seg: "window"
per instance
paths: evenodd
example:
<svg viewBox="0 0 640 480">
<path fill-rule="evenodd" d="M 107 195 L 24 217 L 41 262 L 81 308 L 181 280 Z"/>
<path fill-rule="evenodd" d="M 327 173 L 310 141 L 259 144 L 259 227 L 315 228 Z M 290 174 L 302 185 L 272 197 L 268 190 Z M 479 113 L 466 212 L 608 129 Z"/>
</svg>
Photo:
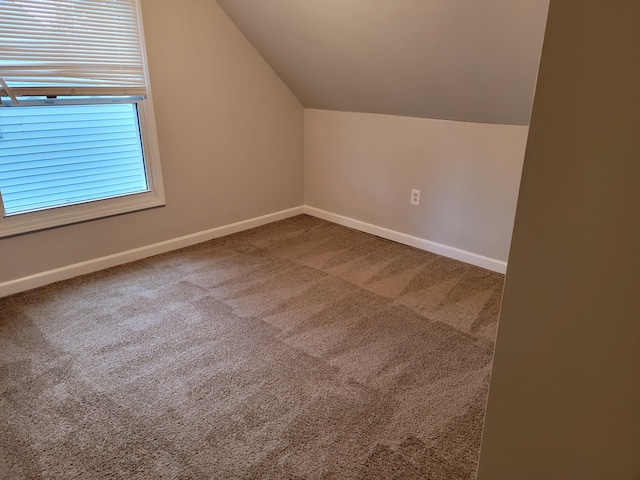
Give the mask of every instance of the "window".
<svg viewBox="0 0 640 480">
<path fill-rule="evenodd" d="M 164 199 L 152 104 L 150 98 L 137 0 L 0 0 L 0 94 L 2 101 L 0 108 L 0 237 L 163 205 Z"/>
</svg>

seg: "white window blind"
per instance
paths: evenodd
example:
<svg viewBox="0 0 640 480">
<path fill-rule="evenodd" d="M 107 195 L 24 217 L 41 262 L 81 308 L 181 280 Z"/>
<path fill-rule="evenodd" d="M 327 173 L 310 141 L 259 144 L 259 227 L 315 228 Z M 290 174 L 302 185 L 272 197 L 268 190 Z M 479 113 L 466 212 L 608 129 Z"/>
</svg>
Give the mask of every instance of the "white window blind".
<svg viewBox="0 0 640 480">
<path fill-rule="evenodd" d="M 136 0 L 0 0 L 0 75 L 15 96 L 106 95 L 130 96 L 135 95 L 146 95 L 145 71 L 141 31 L 138 22 L 138 6 Z M 0 95 L 6 96 L 10 94 L 0 84 Z"/>
</svg>

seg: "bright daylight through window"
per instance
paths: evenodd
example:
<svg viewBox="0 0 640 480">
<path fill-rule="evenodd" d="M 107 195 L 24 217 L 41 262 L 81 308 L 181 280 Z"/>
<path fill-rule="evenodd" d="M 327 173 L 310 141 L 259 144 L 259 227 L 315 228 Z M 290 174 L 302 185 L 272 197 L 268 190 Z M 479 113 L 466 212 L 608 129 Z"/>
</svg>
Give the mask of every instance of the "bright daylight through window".
<svg viewBox="0 0 640 480">
<path fill-rule="evenodd" d="M 146 70 L 138 0 L 0 0 L 0 139 L 0 237 L 163 205 L 164 199 L 153 113 Z"/>
</svg>

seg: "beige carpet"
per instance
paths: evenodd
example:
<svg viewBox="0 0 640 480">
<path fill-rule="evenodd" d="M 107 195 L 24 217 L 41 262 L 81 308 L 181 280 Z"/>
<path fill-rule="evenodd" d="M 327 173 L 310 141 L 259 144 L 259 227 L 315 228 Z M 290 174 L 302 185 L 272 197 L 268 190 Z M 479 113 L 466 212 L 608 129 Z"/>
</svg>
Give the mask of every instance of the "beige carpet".
<svg viewBox="0 0 640 480">
<path fill-rule="evenodd" d="M 0 479 L 161 479 L 472 479 L 475 475 L 503 276 L 303 215 L 185 249 L 59 283 L 0 300 Z"/>
</svg>

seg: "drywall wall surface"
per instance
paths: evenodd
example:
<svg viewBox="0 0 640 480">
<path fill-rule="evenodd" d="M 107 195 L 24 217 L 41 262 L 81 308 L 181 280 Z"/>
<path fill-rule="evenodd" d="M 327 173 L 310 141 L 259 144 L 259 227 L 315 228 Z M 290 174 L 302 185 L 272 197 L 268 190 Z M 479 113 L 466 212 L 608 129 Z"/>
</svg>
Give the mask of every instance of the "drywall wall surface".
<svg viewBox="0 0 640 480">
<path fill-rule="evenodd" d="M 527 125 L 529 120 L 549 0 L 459 0 L 216 0 L 307 108 L 376 113 L 490 123 Z"/>
<path fill-rule="evenodd" d="M 303 107 L 278 77 L 253 48 L 215 2 L 207 0 L 142 0 L 142 9 L 166 197 L 166 207 L 89 222 L 0 240 L 0 283 L 71 264 L 155 243 L 301 205 L 303 201 Z"/>
<path fill-rule="evenodd" d="M 384 115 L 305 109 L 305 204 L 310 206 L 501 261 L 507 261 L 528 127 L 470 123 Z M 420 206 L 410 205 L 411 189 L 421 190 Z"/>
<path fill-rule="evenodd" d="M 611 2 L 552 0 L 529 136 L 501 314 L 479 470 L 479 480 L 558 480 L 577 479 L 636 480 L 640 478 L 640 178 L 640 31 L 636 26 L 640 15 L 640 2 L 630 1 Z"/>
</svg>

